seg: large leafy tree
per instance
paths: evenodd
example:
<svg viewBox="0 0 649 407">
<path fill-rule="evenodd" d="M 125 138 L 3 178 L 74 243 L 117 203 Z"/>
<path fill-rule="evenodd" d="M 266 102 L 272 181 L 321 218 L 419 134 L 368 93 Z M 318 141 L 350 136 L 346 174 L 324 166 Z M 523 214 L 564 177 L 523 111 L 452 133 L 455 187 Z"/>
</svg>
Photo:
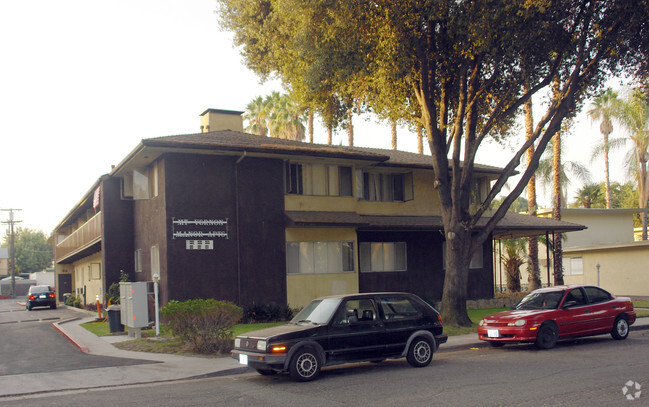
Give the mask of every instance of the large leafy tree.
<svg viewBox="0 0 649 407">
<path fill-rule="evenodd" d="M 45 234 L 41 231 L 34 230 L 29 228 L 24 228 L 18 227 L 15 232 L 14 239 L 15 269 L 17 274 L 26 274 L 41 271 L 52 265 L 53 255 L 53 250 L 52 245 L 48 243 Z M 10 237 L 5 235 L 5 245 L 8 246 Z"/>
<path fill-rule="evenodd" d="M 637 68 L 649 47 L 646 22 L 649 15 L 647 0 L 576 1 L 558 0 L 481 0 L 461 2 L 453 0 L 349 1 L 275 0 L 219 0 L 222 25 L 232 31 L 248 66 L 263 76 L 276 75 L 293 91 L 317 100 L 325 96 L 354 94 L 354 89 L 361 89 L 367 104 L 376 112 L 401 112 L 406 121 L 416 114 L 428 138 L 434 175 L 433 185 L 439 195 L 446 248 L 446 270 L 441 309 L 447 322 L 454 325 L 470 325 L 466 305 L 469 262 L 472 253 L 486 241 L 511 204 L 522 191 L 536 168 L 541 154 L 565 117 L 571 114 L 589 92 L 598 88 L 609 74 Z M 471 205 L 471 191 L 476 153 L 486 139 L 508 137 L 522 105 L 533 95 L 545 91 L 556 77 L 559 92 L 550 98 L 531 137 L 521 143 L 480 205 Z M 519 170 L 520 180 L 485 224 L 479 227 L 478 223 L 509 178 L 516 173 L 522 156 L 533 143 L 538 143 L 530 164 Z M 529 90 L 522 89 L 524 79 L 529 81 Z"/>
</svg>

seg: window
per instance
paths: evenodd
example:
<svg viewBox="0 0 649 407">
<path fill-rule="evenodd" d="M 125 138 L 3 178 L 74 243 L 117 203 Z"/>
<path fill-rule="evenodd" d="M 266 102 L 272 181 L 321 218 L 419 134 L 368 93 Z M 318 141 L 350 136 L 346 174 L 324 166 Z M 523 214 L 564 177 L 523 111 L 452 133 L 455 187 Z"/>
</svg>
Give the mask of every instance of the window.
<svg viewBox="0 0 649 407">
<path fill-rule="evenodd" d="M 570 264 L 569 269 L 566 274 L 571 275 L 583 275 L 583 261 L 582 257 L 573 257 L 575 258 L 570 258 Z"/>
<path fill-rule="evenodd" d="M 420 311 L 414 306 L 408 298 L 400 297 L 393 297 L 391 298 L 385 298 L 381 299 L 380 303 L 385 319 L 391 320 L 396 319 L 415 318 L 421 315 Z"/>
<path fill-rule="evenodd" d="M 567 295 L 564 301 L 563 306 L 566 306 L 568 302 L 574 301 L 574 305 L 582 305 L 586 304 L 586 300 L 585 299 L 582 291 L 578 288 L 574 289 L 572 289 Z"/>
<path fill-rule="evenodd" d="M 392 173 L 370 172 L 357 171 L 357 194 L 360 199 L 371 201 L 407 201 L 413 199 L 413 182 L 411 173 L 402 173 L 396 174 Z"/>
<path fill-rule="evenodd" d="M 354 272 L 354 257 L 353 242 L 287 242 L 287 273 L 293 274 L 334 273 L 349 272 Z"/>
<path fill-rule="evenodd" d="M 334 318 L 335 324 L 340 324 L 362 322 L 370 322 L 375 321 L 378 317 L 377 311 L 373 300 L 369 299 L 362 299 L 358 300 L 347 300 L 342 307 L 340 307 Z"/>
<path fill-rule="evenodd" d="M 92 263 L 89 267 L 89 280 L 97 280 L 101 279 L 101 264 L 99 263 Z"/>
<path fill-rule="evenodd" d="M 135 169 L 131 172 L 126 174 L 122 179 L 122 199 L 126 199 L 143 200 L 158 196 L 158 179 L 159 181 L 158 167 L 157 163 L 155 163 L 148 167 Z"/>
<path fill-rule="evenodd" d="M 359 243 L 360 263 L 360 268 L 361 272 L 405 271 L 407 270 L 407 250 L 405 242 L 366 242 L 364 243 Z"/>
<path fill-rule="evenodd" d="M 141 249 L 137 249 L 135 252 L 134 261 L 134 266 L 135 272 L 142 272 L 142 262 Z"/>
<path fill-rule="evenodd" d="M 286 193 L 290 194 L 324 196 L 352 196 L 352 171 L 350 167 L 320 164 L 307 164 L 287 163 L 285 170 Z"/>
<path fill-rule="evenodd" d="M 597 287 L 586 287 L 584 288 L 589 299 L 589 303 L 598 303 L 608 301 L 612 298 L 610 294 L 606 291 Z"/>
</svg>

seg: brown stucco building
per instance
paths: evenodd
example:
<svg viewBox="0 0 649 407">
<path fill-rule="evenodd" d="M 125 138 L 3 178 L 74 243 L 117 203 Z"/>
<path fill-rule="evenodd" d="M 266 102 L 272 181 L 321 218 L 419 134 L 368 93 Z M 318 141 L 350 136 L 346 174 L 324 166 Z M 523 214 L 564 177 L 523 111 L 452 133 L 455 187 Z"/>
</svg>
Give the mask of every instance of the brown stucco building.
<svg viewBox="0 0 649 407">
<path fill-rule="evenodd" d="M 61 299 L 66 291 L 83 296 L 86 302 L 94 302 L 125 271 L 133 281 L 151 281 L 155 273 L 160 276 L 161 303 L 192 298 L 217 298 L 245 305 L 253 303 L 273 303 L 300 306 L 315 297 L 331 294 L 377 291 L 407 291 L 435 301 L 441 297 L 444 276 L 443 241 L 439 201 L 432 187 L 433 171 L 429 156 L 390 150 L 321 145 L 244 134 L 239 112 L 209 109 L 202 114 L 202 133 L 145 139 L 108 174 L 101 177 L 55 229 L 57 289 Z M 468 296 L 473 299 L 492 297 L 494 288 L 492 242 L 488 240 L 471 261 Z M 582 226 L 509 214 L 501 223 L 494 235 L 542 234 L 547 230 L 579 230 Z M 483 196 L 500 169 L 488 166 L 476 166 L 475 197 Z"/>
</svg>

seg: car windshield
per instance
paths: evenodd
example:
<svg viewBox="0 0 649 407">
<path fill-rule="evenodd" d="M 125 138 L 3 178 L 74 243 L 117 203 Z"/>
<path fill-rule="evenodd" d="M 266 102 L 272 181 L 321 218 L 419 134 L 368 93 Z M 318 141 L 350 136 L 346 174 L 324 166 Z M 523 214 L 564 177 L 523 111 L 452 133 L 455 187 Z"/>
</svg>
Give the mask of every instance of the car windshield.
<svg viewBox="0 0 649 407">
<path fill-rule="evenodd" d="M 296 324 L 301 323 L 305 323 L 324 324 L 328 322 L 340 304 L 340 299 L 336 298 L 328 298 L 315 300 L 310 303 L 300 312 L 293 318 L 291 322 Z"/>
<path fill-rule="evenodd" d="M 565 291 L 546 291 L 544 292 L 533 292 L 524 297 L 513 309 L 522 310 L 545 309 L 557 309 Z"/>
</svg>

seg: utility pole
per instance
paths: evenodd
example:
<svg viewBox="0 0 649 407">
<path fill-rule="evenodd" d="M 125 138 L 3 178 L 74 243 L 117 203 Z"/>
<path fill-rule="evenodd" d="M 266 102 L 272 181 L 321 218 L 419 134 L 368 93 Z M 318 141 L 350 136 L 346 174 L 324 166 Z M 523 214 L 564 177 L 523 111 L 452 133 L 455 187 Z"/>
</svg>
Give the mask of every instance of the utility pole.
<svg viewBox="0 0 649 407">
<path fill-rule="evenodd" d="M 10 249 L 9 247 L 10 255 L 11 283 L 11 296 L 15 298 L 15 261 L 14 238 L 14 224 L 22 222 L 23 221 L 14 221 L 14 211 L 20 211 L 23 209 L 15 209 L 11 208 L 9 209 L 0 209 L 0 211 L 9 211 L 9 220 L 1 222 L 1 223 L 9 225 Z"/>
</svg>

